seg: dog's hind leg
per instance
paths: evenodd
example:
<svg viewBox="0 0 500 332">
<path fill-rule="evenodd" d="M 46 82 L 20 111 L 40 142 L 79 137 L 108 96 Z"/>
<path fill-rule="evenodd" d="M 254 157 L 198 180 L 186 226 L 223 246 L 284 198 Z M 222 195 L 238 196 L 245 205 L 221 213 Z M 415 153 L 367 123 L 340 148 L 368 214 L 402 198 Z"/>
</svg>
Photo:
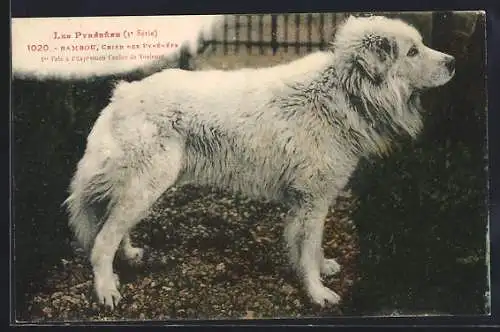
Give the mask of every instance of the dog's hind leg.
<svg viewBox="0 0 500 332">
<path fill-rule="evenodd" d="M 302 235 L 303 228 L 296 218 L 294 213 L 290 213 L 290 214 L 287 218 L 284 231 L 284 235 L 287 247 L 289 261 L 293 269 L 299 271 L 300 253 L 300 238 Z"/>
<path fill-rule="evenodd" d="M 118 290 L 118 276 L 113 273 L 113 262 L 115 254 L 125 234 L 136 224 L 140 221 L 144 213 L 159 195 L 158 192 L 144 192 L 140 193 L 135 198 L 131 189 L 121 195 L 120 199 L 114 205 L 108 218 L 97 235 L 91 253 L 90 261 L 92 265 L 94 276 L 94 287 L 99 303 L 108 306 L 113 309 L 120 300 L 121 296 Z"/>
<path fill-rule="evenodd" d="M 122 241 L 121 242 L 119 250 L 120 250 L 121 257 L 127 261 L 131 264 L 139 264 L 142 260 L 144 254 L 144 250 L 143 248 L 135 247 L 133 246 L 131 241 L 130 234 L 127 232 L 123 237 Z"/>
<path fill-rule="evenodd" d="M 94 286 L 99 302 L 113 309 L 122 298 L 118 290 L 118 278 L 113 272 L 113 263 L 114 257 L 123 238 L 127 246 L 128 231 L 142 219 L 153 204 L 169 187 L 175 184 L 181 168 L 182 154 L 181 146 L 171 146 L 168 150 L 159 155 L 140 161 L 144 168 L 126 176 L 126 184 L 119 194 L 111 209 L 108 217 L 95 239 L 90 258 L 94 275 Z"/>
</svg>

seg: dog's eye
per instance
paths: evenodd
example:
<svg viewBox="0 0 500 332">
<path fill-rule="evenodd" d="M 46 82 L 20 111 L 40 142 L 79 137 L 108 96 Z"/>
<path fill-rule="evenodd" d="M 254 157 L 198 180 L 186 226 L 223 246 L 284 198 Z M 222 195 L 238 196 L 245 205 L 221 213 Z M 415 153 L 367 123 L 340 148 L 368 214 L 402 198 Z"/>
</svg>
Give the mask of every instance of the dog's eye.
<svg viewBox="0 0 500 332">
<path fill-rule="evenodd" d="M 414 46 L 410 48 L 407 54 L 407 56 L 412 57 L 416 56 L 419 52 L 418 48 L 415 46 Z"/>
</svg>

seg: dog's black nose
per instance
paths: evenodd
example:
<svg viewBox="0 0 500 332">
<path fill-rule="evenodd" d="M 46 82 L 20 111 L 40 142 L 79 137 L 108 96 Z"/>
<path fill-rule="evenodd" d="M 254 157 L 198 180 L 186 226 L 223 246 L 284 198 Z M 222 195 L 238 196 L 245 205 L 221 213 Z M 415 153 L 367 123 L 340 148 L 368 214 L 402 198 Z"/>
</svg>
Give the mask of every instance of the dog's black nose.
<svg viewBox="0 0 500 332">
<path fill-rule="evenodd" d="M 455 69 L 455 58 L 451 56 L 446 60 L 446 66 L 450 73 L 454 71 Z"/>
</svg>

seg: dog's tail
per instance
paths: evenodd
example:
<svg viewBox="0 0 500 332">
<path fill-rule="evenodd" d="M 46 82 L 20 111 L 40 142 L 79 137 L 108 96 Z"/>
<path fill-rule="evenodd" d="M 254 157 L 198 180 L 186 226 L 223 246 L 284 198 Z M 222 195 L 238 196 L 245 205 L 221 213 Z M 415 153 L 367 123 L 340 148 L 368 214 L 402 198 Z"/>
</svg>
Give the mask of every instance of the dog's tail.
<svg viewBox="0 0 500 332">
<path fill-rule="evenodd" d="M 113 204 L 113 181 L 109 166 L 110 160 L 97 160 L 95 151 L 94 153 L 87 151 L 78 164 L 76 172 L 71 182 L 69 190 L 69 196 L 63 203 L 69 214 L 69 225 L 80 245 L 89 254 L 101 226 L 108 216 Z"/>
</svg>

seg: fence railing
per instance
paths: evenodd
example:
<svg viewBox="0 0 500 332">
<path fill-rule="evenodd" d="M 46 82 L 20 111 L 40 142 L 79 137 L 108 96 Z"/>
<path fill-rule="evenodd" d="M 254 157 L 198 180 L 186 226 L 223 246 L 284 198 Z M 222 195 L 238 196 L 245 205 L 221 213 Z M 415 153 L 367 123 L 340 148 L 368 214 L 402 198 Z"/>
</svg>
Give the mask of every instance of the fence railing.
<svg viewBox="0 0 500 332">
<path fill-rule="evenodd" d="M 325 49 L 330 41 L 338 22 L 344 18 L 345 14 L 339 13 L 308 13 L 304 14 L 274 14 L 252 15 L 225 15 L 223 26 L 214 32 L 214 38 L 209 41 L 214 52 L 221 51 L 225 54 L 246 52 L 248 54 L 268 54 L 269 50 L 273 55 L 279 51 L 300 53 L 309 52 L 315 49 Z"/>
<path fill-rule="evenodd" d="M 319 49 L 325 49 L 332 40 L 337 25 L 347 17 L 349 13 L 295 13 L 291 14 L 232 15 L 224 15 L 224 24 L 214 30 L 213 39 L 207 42 L 215 53 L 232 54 L 240 54 L 244 52 L 248 54 L 262 55 L 273 54 L 280 52 L 300 54 Z M 397 13 L 386 13 L 383 15 L 402 17 L 417 26 L 424 36 L 424 40 L 430 43 L 432 31 L 432 13 L 411 14 Z"/>
</svg>

